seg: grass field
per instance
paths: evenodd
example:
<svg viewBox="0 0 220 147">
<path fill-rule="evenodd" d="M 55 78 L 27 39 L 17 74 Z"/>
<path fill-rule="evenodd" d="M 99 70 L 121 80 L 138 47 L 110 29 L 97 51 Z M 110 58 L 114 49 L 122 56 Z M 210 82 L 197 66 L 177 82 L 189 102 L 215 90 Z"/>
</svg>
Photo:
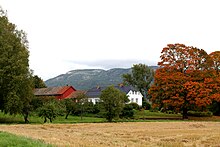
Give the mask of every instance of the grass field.
<svg viewBox="0 0 220 147">
<path fill-rule="evenodd" d="M 4 132 L 0 132 L 0 146 L 3 147 L 14 147 L 12 146 L 21 147 L 23 146 L 28 147 L 49 147 L 53 145 L 46 144 L 41 141 L 35 140 L 25 137 L 15 135 Z"/>
<path fill-rule="evenodd" d="M 61 124 L 25 125 L 21 124 L 17 125 L 0 125 L 0 131 L 4 131 L 9 132 L 15 134 L 42 140 L 47 143 L 52 144 L 58 146 L 95 146 L 135 146 L 173 146 L 177 147 L 188 146 L 220 146 L 220 122 L 127 122 L 125 123 L 92 123 L 70 124 Z"/>
<path fill-rule="evenodd" d="M 61 124 L 70 123 L 90 123 L 105 122 L 105 120 L 104 118 L 90 117 L 82 117 L 82 119 L 78 116 L 74 116 L 70 115 L 67 120 L 66 118 L 65 120 L 65 116 L 59 116 L 52 122 L 55 123 L 63 123 Z M 0 124 L 23 124 L 24 122 L 23 117 L 20 115 L 11 115 L 0 113 Z M 42 124 L 44 120 L 44 119 L 37 116 L 32 116 L 34 115 L 30 116 L 29 115 L 29 120 L 31 124 Z M 48 121 L 49 123 L 49 120 Z"/>
</svg>

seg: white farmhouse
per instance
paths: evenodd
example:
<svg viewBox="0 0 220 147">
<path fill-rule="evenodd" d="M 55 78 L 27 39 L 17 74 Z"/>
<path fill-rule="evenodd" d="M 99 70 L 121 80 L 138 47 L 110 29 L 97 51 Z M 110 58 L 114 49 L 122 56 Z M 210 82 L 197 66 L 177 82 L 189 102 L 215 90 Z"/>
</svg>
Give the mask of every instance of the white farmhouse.
<svg viewBox="0 0 220 147">
<path fill-rule="evenodd" d="M 127 94 L 129 101 L 130 99 L 129 103 L 136 103 L 140 106 L 142 106 L 142 101 L 143 95 L 139 92 L 141 91 L 136 90 L 134 87 L 130 86 L 127 86 L 122 85 L 118 86 L 113 86 L 118 89 L 122 92 L 126 93 L 126 96 Z M 100 98 L 99 98 L 101 94 L 101 91 L 105 89 L 107 87 L 101 87 L 97 86 L 99 87 L 95 87 L 87 91 L 86 94 L 88 98 L 89 103 L 90 102 L 94 102 L 92 103 L 95 104 L 100 101 Z"/>
</svg>

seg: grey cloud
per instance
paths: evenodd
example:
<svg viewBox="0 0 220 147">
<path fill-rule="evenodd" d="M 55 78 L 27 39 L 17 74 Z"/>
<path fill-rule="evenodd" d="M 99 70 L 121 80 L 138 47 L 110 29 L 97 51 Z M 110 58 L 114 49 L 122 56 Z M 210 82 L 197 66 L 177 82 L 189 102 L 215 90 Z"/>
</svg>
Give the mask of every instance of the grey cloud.
<svg viewBox="0 0 220 147">
<path fill-rule="evenodd" d="M 133 64 L 137 64 L 142 63 L 150 66 L 153 65 L 157 65 L 157 63 L 156 62 L 152 62 L 144 60 L 134 60 L 130 59 L 126 60 L 111 60 L 107 59 L 109 60 L 104 60 L 88 61 L 67 61 L 67 62 L 80 65 L 84 65 L 88 66 L 92 68 L 94 67 L 97 68 L 97 67 L 103 69 L 120 68 L 129 68 L 133 66 Z"/>
</svg>

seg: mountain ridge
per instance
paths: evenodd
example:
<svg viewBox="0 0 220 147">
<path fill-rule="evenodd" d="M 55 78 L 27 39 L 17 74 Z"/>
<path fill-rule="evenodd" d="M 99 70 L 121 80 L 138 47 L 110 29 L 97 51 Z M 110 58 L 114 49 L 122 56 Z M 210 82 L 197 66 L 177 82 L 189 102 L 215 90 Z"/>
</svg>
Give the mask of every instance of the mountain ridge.
<svg viewBox="0 0 220 147">
<path fill-rule="evenodd" d="M 59 75 L 53 78 L 46 80 L 45 83 L 48 87 L 53 87 L 60 86 L 71 85 L 78 90 L 87 90 L 93 87 L 98 86 L 102 86 L 117 85 L 123 82 L 122 75 L 124 74 L 131 73 L 131 68 L 113 68 L 108 70 L 100 69 L 83 69 L 71 70 L 67 72 L 64 74 Z M 155 69 L 158 67 L 156 66 L 150 66 L 151 68 Z"/>
</svg>

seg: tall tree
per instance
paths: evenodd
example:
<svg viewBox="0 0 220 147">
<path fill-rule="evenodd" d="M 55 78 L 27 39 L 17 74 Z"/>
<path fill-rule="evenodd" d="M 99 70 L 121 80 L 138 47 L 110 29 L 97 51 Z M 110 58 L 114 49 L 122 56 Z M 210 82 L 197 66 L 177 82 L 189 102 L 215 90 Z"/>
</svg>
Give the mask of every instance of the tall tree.
<svg viewBox="0 0 220 147">
<path fill-rule="evenodd" d="M 101 103 L 103 106 L 106 119 L 110 122 L 112 122 L 113 118 L 119 118 L 119 116 L 122 111 L 124 107 L 125 103 L 129 101 L 125 93 L 124 93 L 117 89 L 112 86 L 111 86 L 102 91 L 102 92 L 100 97 Z"/>
<path fill-rule="evenodd" d="M 29 55 L 28 48 L 28 42 L 26 36 L 26 34 L 22 31 L 17 30 L 15 25 L 9 22 L 7 16 L 0 6 L 0 64 L 0 109 L 6 113 L 15 114 L 19 113 L 23 114 L 26 122 L 28 122 L 27 118 L 28 116 L 29 104 L 31 99 L 33 95 L 32 90 L 32 78 L 31 73 L 29 69 L 28 59 Z"/>
<path fill-rule="evenodd" d="M 168 44 L 162 51 L 160 57 L 162 61 L 157 64 L 160 66 L 155 75 L 155 80 L 154 85 L 150 88 L 149 92 L 151 95 L 153 104 L 168 109 L 173 109 L 177 111 L 183 111 L 183 118 L 187 118 L 187 112 L 188 110 L 204 108 L 211 103 L 210 97 L 211 93 L 211 88 L 207 88 L 210 86 L 210 80 L 212 76 L 211 68 L 213 63 L 210 57 L 204 50 L 189 46 L 185 46 L 184 44 Z"/>
<path fill-rule="evenodd" d="M 154 73 L 153 69 L 152 69 L 146 65 L 144 64 L 135 64 L 137 65 L 132 65 L 134 66 L 130 69 L 132 69 L 132 73 L 130 74 L 125 74 L 123 75 L 123 79 L 124 83 L 131 85 L 136 88 L 141 92 L 144 97 L 145 98 L 146 98 L 146 94 L 149 88 L 151 83 L 153 80 Z"/>
</svg>

